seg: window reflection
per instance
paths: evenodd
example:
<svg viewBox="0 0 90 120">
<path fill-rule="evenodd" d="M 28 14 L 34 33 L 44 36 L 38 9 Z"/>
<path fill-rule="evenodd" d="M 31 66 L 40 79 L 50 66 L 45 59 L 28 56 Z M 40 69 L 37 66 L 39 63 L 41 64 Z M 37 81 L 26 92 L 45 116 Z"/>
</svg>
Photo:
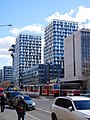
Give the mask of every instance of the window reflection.
<svg viewBox="0 0 90 120">
<path fill-rule="evenodd" d="M 89 70 L 87 66 L 88 66 L 89 63 L 90 65 L 90 33 L 88 32 L 83 31 L 85 32 L 83 32 L 82 30 L 82 32 L 81 35 L 82 33 L 81 38 L 81 44 L 82 54 L 81 52 L 82 58 L 82 71 L 85 72 L 87 70 Z"/>
</svg>

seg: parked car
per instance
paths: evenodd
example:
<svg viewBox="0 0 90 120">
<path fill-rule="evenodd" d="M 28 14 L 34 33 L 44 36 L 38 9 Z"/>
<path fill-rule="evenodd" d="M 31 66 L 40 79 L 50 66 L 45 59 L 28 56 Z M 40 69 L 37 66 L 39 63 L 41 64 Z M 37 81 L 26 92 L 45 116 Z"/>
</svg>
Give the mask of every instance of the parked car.
<svg viewBox="0 0 90 120">
<path fill-rule="evenodd" d="M 82 96 L 67 96 L 65 97 L 57 97 L 54 101 L 51 107 L 51 119 L 54 120 L 90 120 L 90 98 Z"/>
<path fill-rule="evenodd" d="M 90 97 L 90 93 L 88 92 L 89 93 L 85 93 L 84 96 L 89 97 Z"/>
<path fill-rule="evenodd" d="M 0 104 L 1 102 L 1 97 L 4 93 L 4 89 L 0 87 Z"/>
<path fill-rule="evenodd" d="M 10 105 L 8 106 L 13 106 L 13 102 L 14 98 L 18 95 L 22 95 L 23 94 L 17 91 L 9 91 L 7 92 L 6 93 L 6 104 Z"/>
<path fill-rule="evenodd" d="M 23 96 L 26 103 L 26 109 L 29 110 L 35 110 L 35 103 L 33 99 L 28 95 L 22 95 Z M 13 107 L 16 107 L 18 100 L 19 100 L 21 95 L 18 95 L 14 98 L 13 105 Z"/>
</svg>

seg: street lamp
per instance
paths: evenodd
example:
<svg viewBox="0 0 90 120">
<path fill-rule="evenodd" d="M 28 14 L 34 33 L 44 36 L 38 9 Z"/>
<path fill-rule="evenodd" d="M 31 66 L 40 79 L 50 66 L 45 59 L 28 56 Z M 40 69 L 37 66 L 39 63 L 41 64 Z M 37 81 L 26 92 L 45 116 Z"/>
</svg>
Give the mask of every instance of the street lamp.
<svg viewBox="0 0 90 120">
<path fill-rule="evenodd" d="M 7 26 L 13 26 L 11 24 L 8 24 L 4 25 L 0 25 L 0 27 Z"/>
</svg>

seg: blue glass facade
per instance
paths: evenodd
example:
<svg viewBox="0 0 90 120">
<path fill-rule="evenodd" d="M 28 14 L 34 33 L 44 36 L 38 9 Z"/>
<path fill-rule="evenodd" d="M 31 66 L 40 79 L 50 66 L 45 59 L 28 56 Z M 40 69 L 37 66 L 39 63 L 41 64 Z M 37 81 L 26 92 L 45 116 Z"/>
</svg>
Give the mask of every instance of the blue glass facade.
<svg viewBox="0 0 90 120">
<path fill-rule="evenodd" d="M 15 50 L 15 54 L 14 59 L 15 57 L 14 70 L 14 76 L 16 83 L 18 80 L 20 84 L 22 81 L 22 74 L 21 76 L 22 71 L 29 68 L 33 66 L 41 63 L 41 36 L 37 35 L 25 34 L 24 32 L 23 34 L 19 34 L 17 38 L 16 39 Z"/>
<path fill-rule="evenodd" d="M 59 64 L 62 66 L 63 69 L 64 63 L 64 38 L 65 38 L 69 35 L 73 33 L 78 30 L 78 23 L 76 22 L 69 21 L 53 20 L 52 22 L 45 27 L 45 39 L 44 54 L 44 63 Z"/>
<path fill-rule="evenodd" d="M 44 64 L 40 64 L 38 65 L 32 67 L 32 68 L 25 70 L 22 72 L 22 76 L 23 84 L 26 85 L 33 85 L 42 84 L 46 84 L 47 82 L 51 83 L 49 82 L 54 79 L 60 78 L 62 74 L 61 73 L 61 69 L 60 65 L 56 64 L 58 65 Z"/>
<path fill-rule="evenodd" d="M 3 69 L 3 79 L 2 77 L 3 81 L 7 81 L 12 82 L 14 81 L 13 74 L 13 67 L 11 66 L 4 66 Z"/>
</svg>

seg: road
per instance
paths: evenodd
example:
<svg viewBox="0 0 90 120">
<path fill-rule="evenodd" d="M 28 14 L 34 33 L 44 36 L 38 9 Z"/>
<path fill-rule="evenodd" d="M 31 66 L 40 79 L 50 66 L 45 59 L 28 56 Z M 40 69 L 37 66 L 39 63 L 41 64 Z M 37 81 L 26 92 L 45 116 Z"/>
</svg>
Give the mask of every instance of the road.
<svg viewBox="0 0 90 120">
<path fill-rule="evenodd" d="M 26 116 L 26 120 L 50 120 L 50 105 L 51 105 L 53 101 L 54 100 L 49 98 L 43 97 L 39 99 L 34 99 L 34 100 L 36 104 L 36 110 L 31 111 L 27 111 Z M 15 109 L 12 108 L 8 106 L 6 106 L 5 111 L 2 113 L 0 113 L 0 120 L 17 120 L 17 115 Z"/>
</svg>

